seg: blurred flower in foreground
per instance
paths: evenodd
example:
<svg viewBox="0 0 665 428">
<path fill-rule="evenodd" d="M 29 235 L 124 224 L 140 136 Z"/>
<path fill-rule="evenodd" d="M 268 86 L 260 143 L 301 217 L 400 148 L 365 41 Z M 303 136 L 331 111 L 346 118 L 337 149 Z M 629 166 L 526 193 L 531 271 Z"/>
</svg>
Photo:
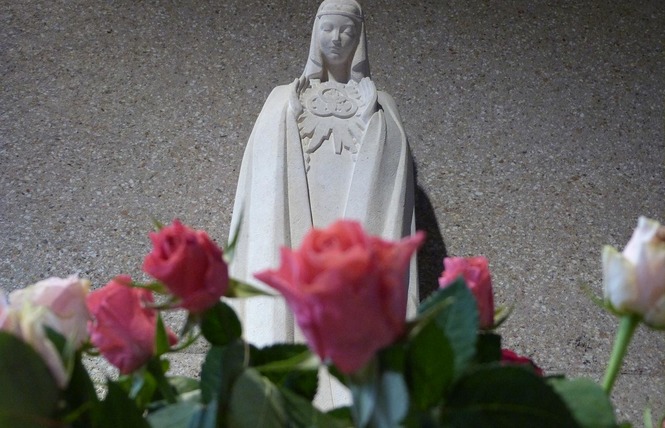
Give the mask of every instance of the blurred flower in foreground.
<svg viewBox="0 0 665 428">
<path fill-rule="evenodd" d="M 366 234 L 359 223 L 352 221 L 339 221 L 324 229 L 313 229 L 306 235 L 300 248 L 296 250 L 281 248 L 281 265 L 278 270 L 269 270 L 258 273 L 256 277 L 282 293 L 293 312 L 300 327 L 313 351 L 323 360 L 330 359 L 343 373 L 352 373 L 362 368 L 378 350 L 394 341 L 404 331 L 407 299 L 407 271 L 411 257 L 424 240 L 423 232 L 396 242 L 389 242 Z"/>
</svg>

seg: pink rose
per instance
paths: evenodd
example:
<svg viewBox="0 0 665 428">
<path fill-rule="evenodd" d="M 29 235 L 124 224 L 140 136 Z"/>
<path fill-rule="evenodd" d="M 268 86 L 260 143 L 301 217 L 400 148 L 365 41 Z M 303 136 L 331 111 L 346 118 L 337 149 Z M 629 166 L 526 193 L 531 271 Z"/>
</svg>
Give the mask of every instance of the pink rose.
<svg viewBox="0 0 665 428">
<path fill-rule="evenodd" d="M 423 232 L 396 242 L 388 242 L 365 234 L 359 223 L 352 221 L 339 221 L 322 230 L 312 229 L 305 237 L 299 250 L 281 249 L 281 267 L 277 270 L 267 270 L 254 275 L 283 294 L 311 348 L 323 359 L 330 359 L 343 373 L 351 373 L 363 367 L 372 357 L 376 351 L 390 344 L 403 333 L 405 326 L 407 295 L 407 271 L 411 257 L 424 240 Z"/>
<path fill-rule="evenodd" d="M 116 277 L 103 287 L 90 293 L 87 300 L 87 304 L 94 320 L 88 324 L 92 343 L 108 361 L 119 369 L 122 374 L 127 374 L 133 372 L 144 364 L 154 355 L 157 317 L 157 311 L 148 306 L 154 302 L 152 293 L 148 290 L 130 287 L 131 277 L 124 275 Z M 177 339 L 174 333 L 167 328 L 170 345 L 176 344 Z"/>
<path fill-rule="evenodd" d="M 216 304 L 226 291 L 228 287 L 228 273 L 227 266 L 222 257 L 222 252 L 211 240 L 205 232 L 192 230 L 175 220 L 172 225 L 164 227 L 158 232 L 149 234 L 153 244 L 152 252 L 146 256 L 143 266 L 143 270 L 166 285 L 170 292 L 180 299 L 179 306 L 194 313 L 201 312 Z"/>
<path fill-rule="evenodd" d="M 484 257 L 446 257 L 443 262 L 444 264 L 444 270 L 439 280 L 440 287 L 444 288 L 454 282 L 457 278 L 462 277 L 475 297 L 479 313 L 479 326 L 483 329 L 490 329 L 494 324 L 494 306 L 491 280 L 488 260 Z"/>
<path fill-rule="evenodd" d="M 517 354 L 513 351 L 508 349 L 502 349 L 501 354 L 501 360 L 502 364 L 507 365 L 525 365 L 531 367 L 538 376 L 543 376 L 543 370 L 536 365 L 532 360 L 526 357 L 521 356 Z"/>
</svg>

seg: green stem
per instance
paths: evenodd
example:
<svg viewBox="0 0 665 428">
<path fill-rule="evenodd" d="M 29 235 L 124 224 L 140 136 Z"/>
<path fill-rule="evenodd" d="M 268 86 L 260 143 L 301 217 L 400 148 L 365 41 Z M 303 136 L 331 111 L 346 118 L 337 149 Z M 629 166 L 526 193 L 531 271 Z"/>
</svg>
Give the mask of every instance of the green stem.
<svg viewBox="0 0 665 428">
<path fill-rule="evenodd" d="M 365 428 L 369 424 L 375 409 L 377 394 L 377 386 L 378 367 L 376 357 L 373 357 L 363 368 L 351 374 L 347 375 L 348 386 L 351 392 L 352 400 L 351 412 L 355 427 L 360 428 Z"/>
<path fill-rule="evenodd" d="M 161 362 L 159 357 L 153 357 L 149 362 L 147 366 L 148 370 L 154 377 L 157 383 L 157 387 L 169 404 L 177 403 L 177 398 L 171 386 L 162 369 Z"/>
<path fill-rule="evenodd" d="M 615 340 L 613 349 L 610 360 L 608 364 L 603 382 L 603 389 L 609 397 L 615 381 L 618 375 L 630 342 L 637 326 L 639 325 L 640 317 L 636 315 L 625 315 L 622 316 Z"/>
</svg>

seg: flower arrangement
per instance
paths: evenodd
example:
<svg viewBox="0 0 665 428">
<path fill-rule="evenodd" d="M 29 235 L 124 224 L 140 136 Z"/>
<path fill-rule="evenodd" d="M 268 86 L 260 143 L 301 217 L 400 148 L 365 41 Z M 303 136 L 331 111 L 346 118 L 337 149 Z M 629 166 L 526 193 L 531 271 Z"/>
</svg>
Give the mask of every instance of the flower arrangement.
<svg viewBox="0 0 665 428">
<path fill-rule="evenodd" d="M 149 235 L 154 247 L 144 260 L 143 270 L 156 280 L 145 285 L 121 274 L 91 293 L 89 282 L 74 276 L 64 279 L 50 278 L 0 298 L 0 427 L 175 427 L 200 428 L 225 427 L 480 427 L 527 426 L 550 427 L 618 427 L 609 396 L 632 334 L 640 322 L 657 329 L 665 328 L 665 227 L 642 217 L 623 254 L 609 247 L 603 251 L 605 305 L 622 318 L 610 363 L 602 387 L 589 380 L 547 376 L 532 361 L 501 347 L 501 338 L 494 330 L 506 317 L 495 312 L 487 258 L 445 258 L 439 289 L 421 303 L 416 317 L 406 321 L 405 273 L 410 259 L 426 237 L 421 233 L 393 243 L 366 234 L 356 222 L 340 221 L 323 230 L 310 230 L 299 249 L 282 249 L 281 266 L 255 275 L 284 296 L 307 340 L 307 344 L 278 344 L 259 349 L 243 340 L 241 322 L 223 298 L 248 298 L 261 292 L 229 277 L 224 254 L 203 231 L 193 230 L 177 221 Z M 322 364 L 352 392 L 352 406 L 322 412 L 311 404 L 317 389 L 317 371 Z M 183 350 L 201 336 L 210 344 L 198 379 L 168 375 L 167 354 Z M 99 354 L 119 370 L 119 378 L 105 380 L 105 394 L 100 398 L 82 360 L 86 354 Z M 187 311 L 187 320 L 178 335 L 164 324 L 161 313 L 172 310 Z"/>
</svg>

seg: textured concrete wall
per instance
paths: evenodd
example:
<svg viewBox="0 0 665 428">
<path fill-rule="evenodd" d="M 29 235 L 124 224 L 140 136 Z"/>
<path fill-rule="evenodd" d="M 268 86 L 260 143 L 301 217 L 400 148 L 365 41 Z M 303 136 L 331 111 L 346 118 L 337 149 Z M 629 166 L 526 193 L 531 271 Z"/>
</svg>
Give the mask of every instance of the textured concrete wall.
<svg viewBox="0 0 665 428">
<path fill-rule="evenodd" d="M 592 303 L 582 286 L 600 295 L 600 252 L 603 244 L 624 246 L 640 214 L 665 220 L 664 134 L 663 130 L 665 6 L 657 1 L 607 5 L 603 2 L 405 2 L 365 0 L 371 65 L 376 86 L 394 95 L 406 126 L 418 172 L 420 227 L 428 229 L 431 240 L 421 259 L 424 292 L 434 286 L 442 255 L 486 255 L 490 258 L 498 303 L 514 307 L 512 316 L 502 329 L 506 345 L 535 359 L 549 373 L 563 372 L 599 378 L 606 363 L 617 322 Z M 141 278 L 140 265 L 150 246 L 147 236 L 152 216 L 167 222 L 176 216 L 225 243 L 243 149 L 255 119 L 271 88 L 299 77 L 305 62 L 316 1 L 43 1 L 26 2 L 3 1 L 0 28 L 0 287 L 7 292 L 51 275 L 65 276 L 76 271 L 100 287 L 115 274 L 128 273 Z M 620 417 L 640 422 L 643 406 L 650 405 L 661 415 L 665 410 L 664 335 L 639 329 L 614 395 Z M 199 354 L 175 362 L 178 371 L 195 374 Z"/>
</svg>

